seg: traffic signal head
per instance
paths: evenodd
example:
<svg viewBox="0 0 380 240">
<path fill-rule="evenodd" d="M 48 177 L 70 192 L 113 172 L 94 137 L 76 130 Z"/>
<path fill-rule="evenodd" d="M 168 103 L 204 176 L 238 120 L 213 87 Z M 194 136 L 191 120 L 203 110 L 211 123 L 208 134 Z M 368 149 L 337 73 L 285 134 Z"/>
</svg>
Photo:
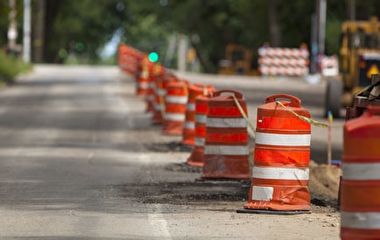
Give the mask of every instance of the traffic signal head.
<svg viewBox="0 0 380 240">
<path fill-rule="evenodd" d="M 159 56 L 158 53 L 153 51 L 154 52 L 150 52 L 148 56 L 148 59 L 152 62 L 154 63 L 158 61 L 159 60 Z"/>
</svg>

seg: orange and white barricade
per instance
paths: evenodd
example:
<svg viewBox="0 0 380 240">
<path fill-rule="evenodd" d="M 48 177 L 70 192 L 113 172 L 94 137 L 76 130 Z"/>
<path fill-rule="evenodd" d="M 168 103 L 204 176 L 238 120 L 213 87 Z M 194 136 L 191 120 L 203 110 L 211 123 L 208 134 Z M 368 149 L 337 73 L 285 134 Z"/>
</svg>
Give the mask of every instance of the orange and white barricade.
<svg viewBox="0 0 380 240">
<path fill-rule="evenodd" d="M 204 151 L 204 161 L 202 178 L 218 178 L 241 179 L 250 179 L 250 174 L 248 140 L 247 123 L 235 102 L 233 95 L 234 95 L 247 116 L 247 109 L 245 99 L 241 93 L 233 90 L 221 90 L 213 93 L 211 98 L 208 101 L 208 111 L 206 123 L 206 131 Z"/>
<path fill-rule="evenodd" d="M 359 117 L 346 122 L 344 126 L 344 147 L 341 167 L 342 173 L 340 202 L 341 220 L 341 227 L 340 236 L 342 240 L 367 240 L 380 239 L 380 144 L 380 107 L 375 107 L 369 105 L 366 112 Z"/>
<path fill-rule="evenodd" d="M 339 74 L 339 68 L 338 57 L 335 55 L 331 56 L 323 56 L 321 62 L 321 71 L 323 76 L 329 77 L 338 76 Z"/>
<path fill-rule="evenodd" d="M 120 43 L 118 47 L 118 63 L 119 67 L 122 71 L 127 73 L 135 77 L 138 71 L 138 66 L 141 59 L 143 55 L 143 53 L 132 47 L 126 44 L 122 43 Z"/>
<path fill-rule="evenodd" d="M 153 64 L 150 62 L 147 56 L 143 56 L 145 57 L 141 60 L 141 69 L 140 76 L 139 76 L 136 88 L 136 94 L 139 96 L 145 96 L 148 94 L 149 90 L 150 73 L 152 73 Z"/>
<path fill-rule="evenodd" d="M 205 140 L 206 130 L 206 122 L 208 110 L 208 101 L 211 95 L 198 95 L 195 100 L 195 134 L 194 138 L 195 140 L 194 147 L 189 158 L 187 160 L 187 164 L 191 166 L 199 167 L 203 167 L 204 151 Z"/>
<path fill-rule="evenodd" d="M 259 72 L 264 76 L 306 76 L 309 72 L 309 59 L 309 54 L 308 50 L 304 47 L 298 48 L 272 48 L 268 46 L 264 46 L 258 50 L 259 56 Z"/>
<path fill-rule="evenodd" d="M 213 87 L 214 86 L 195 83 L 189 86 L 189 91 L 188 89 L 189 94 L 186 109 L 185 121 L 183 131 L 183 135 L 182 144 L 193 146 L 195 142 L 195 108 L 196 108 L 195 104 L 195 100 L 197 96 L 202 95 L 207 95 L 213 92 L 215 92 L 215 88 Z"/>
<path fill-rule="evenodd" d="M 156 82 L 154 91 L 155 93 L 154 100 L 155 98 L 154 105 L 154 109 L 152 119 L 152 123 L 155 124 L 162 124 L 165 113 L 165 103 L 166 91 L 166 87 L 170 82 L 174 82 L 179 81 L 175 76 L 166 72 L 165 71 L 162 75 L 158 75 L 156 78 Z"/>
<path fill-rule="evenodd" d="M 295 116 L 292 112 L 296 113 L 301 116 L 310 117 L 309 112 L 301 107 L 301 101 L 294 96 L 283 94 L 269 96 L 266 100 L 266 103 L 258 108 L 254 155 L 254 165 L 252 173 L 252 180 L 248 202 L 244 207 L 245 209 L 254 210 L 287 211 L 310 211 L 310 194 L 308 189 L 309 173 L 310 149 L 310 124 Z M 287 99 L 290 101 L 284 101 L 279 99 Z"/>
<path fill-rule="evenodd" d="M 162 76 L 164 73 L 164 68 L 162 65 L 158 64 L 154 64 L 152 68 L 150 69 L 148 85 L 148 91 L 145 99 L 147 108 L 146 109 L 147 112 L 154 112 L 155 94 L 155 93 L 157 86 L 156 87 L 157 78 L 158 76 Z"/>
<path fill-rule="evenodd" d="M 165 113 L 163 122 L 163 126 L 162 133 L 169 135 L 182 135 L 185 119 L 186 110 L 186 106 L 188 99 L 188 82 L 183 80 L 175 82 L 171 82 L 166 86 L 165 107 Z"/>
</svg>

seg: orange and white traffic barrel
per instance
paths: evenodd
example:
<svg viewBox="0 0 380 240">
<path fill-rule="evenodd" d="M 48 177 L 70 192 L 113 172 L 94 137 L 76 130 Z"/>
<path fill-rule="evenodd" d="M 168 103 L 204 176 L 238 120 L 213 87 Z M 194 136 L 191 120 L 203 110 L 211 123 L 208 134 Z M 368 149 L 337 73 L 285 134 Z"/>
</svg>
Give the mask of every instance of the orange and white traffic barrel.
<svg viewBox="0 0 380 240">
<path fill-rule="evenodd" d="M 171 82 L 166 86 L 165 107 L 165 112 L 162 131 L 163 134 L 172 135 L 182 135 L 185 120 L 186 106 L 188 98 L 188 82 L 183 80 L 175 82 Z"/>
<path fill-rule="evenodd" d="M 174 75 L 164 72 L 163 74 L 156 77 L 155 92 L 154 110 L 152 118 L 152 123 L 155 124 L 162 124 L 165 113 L 165 105 L 166 87 L 170 82 L 174 82 L 179 81 Z"/>
<path fill-rule="evenodd" d="M 154 69 L 155 69 L 155 67 L 152 69 L 150 69 L 147 93 L 145 97 L 146 107 L 146 111 L 149 112 L 153 112 L 154 110 L 155 92 L 156 83 L 156 79 L 157 75 Z"/>
<path fill-rule="evenodd" d="M 142 72 L 142 61 L 145 57 L 146 59 L 146 53 L 135 50 L 133 55 L 135 56 L 133 62 L 130 62 L 130 70 L 132 77 L 133 75 L 137 84 L 138 82 Z"/>
<path fill-rule="evenodd" d="M 258 108 L 257 115 L 257 123 L 254 153 L 254 165 L 252 173 L 252 179 L 248 202 L 244 207 L 246 209 L 280 211 L 310 211 L 310 194 L 308 189 L 309 173 L 310 149 L 310 138 L 311 128 L 310 124 L 302 120 L 293 113 L 309 118 L 310 114 L 307 110 L 301 107 L 301 100 L 293 96 L 285 94 L 271 95 L 266 99 L 266 103 Z M 277 100 L 281 102 L 283 106 L 277 103 Z M 288 101 L 280 99 L 287 99 Z"/>
<path fill-rule="evenodd" d="M 148 92 L 145 99 L 147 108 L 146 109 L 147 112 L 154 112 L 155 93 L 156 89 L 156 80 L 158 76 L 163 74 L 164 72 L 164 68 L 162 65 L 158 64 L 154 64 L 150 69 L 148 87 Z"/>
<path fill-rule="evenodd" d="M 215 88 L 213 87 L 214 86 L 196 83 L 189 86 L 188 91 L 189 92 L 188 99 L 186 107 L 185 121 L 183 129 L 183 135 L 182 144 L 193 146 L 195 143 L 195 100 L 197 96 L 202 95 L 207 95 L 213 92 L 215 92 Z"/>
<path fill-rule="evenodd" d="M 151 66 L 151 62 L 149 60 L 147 56 L 146 56 L 141 60 L 141 64 L 142 72 L 141 70 L 140 76 L 137 83 L 136 94 L 139 96 L 145 96 L 148 94 L 149 84 L 149 74 Z"/>
<path fill-rule="evenodd" d="M 121 43 L 118 47 L 118 58 L 119 66 L 123 72 L 126 72 L 131 75 L 135 77 L 138 71 L 138 68 L 139 62 L 144 54 L 141 52 L 128 45 Z"/>
<path fill-rule="evenodd" d="M 221 90 L 213 93 L 212 97 L 208 100 L 208 111 L 206 123 L 206 130 L 204 152 L 204 161 L 202 178 L 218 178 L 241 179 L 250 179 L 250 174 L 248 140 L 247 123 L 234 100 L 233 95 L 235 96 L 241 108 L 247 116 L 247 109 L 245 99 L 241 93 L 233 90 Z"/>
<path fill-rule="evenodd" d="M 130 68 L 131 66 L 131 62 L 133 58 L 133 49 L 127 45 L 125 44 L 120 44 L 119 47 L 119 55 L 118 57 L 119 65 L 122 70 L 123 71 L 129 74 L 132 74 L 132 72 Z"/>
<path fill-rule="evenodd" d="M 198 95 L 195 100 L 195 144 L 190 156 L 187 160 L 187 164 L 191 166 L 198 167 L 203 167 L 204 151 L 205 140 L 206 130 L 206 122 L 208 110 L 208 101 L 211 96 L 210 94 L 206 96 L 204 95 Z"/>
<path fill-rule="evenodd" d="M 126 65 L 125 57 L 128 53 L 128 48 L 126 44 L 122 43 L 121 42 L 118 46 L 118 64 L 119 68 L 123 71 L 125 71 L 125 63 Z"/>
<path fill-rule="evenodd" d="M 380 239 L 380 144 L 380 107 L 368 106 L 366 112 L 359 117 L 346 122 L 344 126 L 344 145 L 341 168 L 342 170 L 342 176 L 340 192 L 341 229 L 340 234 L 341 239 L 346 240 L 359 240 L 357 239 L 367 240 Z"/>
</svg>

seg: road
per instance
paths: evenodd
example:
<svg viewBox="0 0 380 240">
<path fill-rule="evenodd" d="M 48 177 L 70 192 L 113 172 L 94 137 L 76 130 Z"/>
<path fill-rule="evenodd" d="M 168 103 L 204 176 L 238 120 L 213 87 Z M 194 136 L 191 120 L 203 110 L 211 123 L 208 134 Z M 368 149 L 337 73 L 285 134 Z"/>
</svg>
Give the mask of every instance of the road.
<svg viewBox="0 0 380 240">
<path fill-rule="evenodd" d="M 135 81 L 114 67 L 107 67 L 36 65 L 33 72 L 18 79 L 15 85 L 0 89 L 0 239 L 193 239 L 333 239 L 339 239 L 339 212 L 315 211 L 311 214 L 286 216 L 280 215 L 257 215 L 236 213 L 237 209 L 242 208 L 246 200 L 197 201 L 191 198 L 182 200 L 180 190 L 208 196 L 222 189 L 240 188 L 239 183 L 197 183 L 193 180 L 200 177 L 198 171 L 183 171 L 182 164 L 190 154 L 185 151 L 175 151 L 173 144 L 180 138 L 160 135 L 160 126 L 151 126 L 151 115 L 145 112 L 144 99 L 135 96 Z M 321 120 L 323 84 L 311 85 L 295 80 L 284 80 L 217 77 L 178 73 L 181 77 L 185 77 L 194 82 L 209 82 L 219 89 L 232 87 L 243 92 L 249 105 L 250 119 L 255 121 L 255 109 L 268 95 L 279 91 L 290 92 L 302 98 L 304 107 L 308 109 L 317 120 Z M 326 130 L 313 128 L 312 150 L 316 159 L 322 163 L 325 159 Z M 341 131 L 337 127 L 334 133 L 334 153 L 338 156 L 341 151 Z M 341 126 L 344 120 L 337 120 L 336 124 Z"/>
</svg>

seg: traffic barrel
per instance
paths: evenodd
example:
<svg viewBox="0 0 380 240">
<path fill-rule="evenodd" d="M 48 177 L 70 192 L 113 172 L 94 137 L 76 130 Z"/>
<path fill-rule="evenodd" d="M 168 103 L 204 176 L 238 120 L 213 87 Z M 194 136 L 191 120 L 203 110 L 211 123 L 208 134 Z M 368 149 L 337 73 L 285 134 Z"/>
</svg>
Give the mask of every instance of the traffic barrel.
<svg viewBox="0 0 380 240">
<path fill-rule="evenodd" d="M 125 56 L 128 52 L 128 48 L 126 44 L 122 43 L 121 42 L 118 46 L 118 64 L 119 68 L 123 71 L 125 71 Z"/>
<path fill-rule="evenodd" d="M 252 180 L 249 195 L 249 202 L 243 207 L 246 209 L 280 211 L 310 211 L 310 194 L 308 189 L 309 173 L 310 149 L 310 141 L 311 125 L 295 115 L 311 118 L 309 112 L 305 109 L 301 107 L 301 100 L 293 96 L 285 94 L 278 94 L 267 97 L 266 103 L 258 108 L 257 115 L 257 123 L 254 153 L 254 164 L 252 174 Z M 281 105 L 276 101 L 280 101 Z"/>
<path fill-rule="evenodd" d="M 198 95 L 195 100 L 195 143 L 190 156 L 187 160 L 187 164 L 191 166 L 198 167 L 203 167 L 204 151 L 205 140 L 206 130 L 206 122 L 208 110 L 208 101 L 212 94 L 208 94 L 207 96 L 203 95 Z"/>
<path fill-rule="evenodd" d="M 155 64 L 148 70 L 150 70 L 149 74 L 148 91 L 145 99 L 146 101 L 146 111 L 149 112 L 154 112 L 155 93 L 156 85 L 156 80 L 157 76 L 164 74 L 164 68 L 163 66 L 159 64 Z"/>
<path fill-rule="evenodd" d="M 161 75 L 157 75 L 156 80 L 154 98 L 154 110 L 152 118 L 152 123 L 155 124 L 162 124 L 163 122 L 163 118 L 165 114 L 165 105 L 166 87 L 170 82 L 174 82 L 179 81 L 177 77 L 175 75 L 165 72 Z"/>
<path fill-rule="evenodd" d="M 133 49 L 127 45 L 125 44 L 119 44 L 118 49 L 118 58 L 119 66 L 123 72 L 127 72 L 127 73 L 131 74 L 133 73 L 131 67 L 132 67 L 133 55 Z"/>
<path fill-rule="evenodd" d="M 241 93 L 233 90 L 221 90 L 213 93 L 211 98 L 208 101 L 208 111 L 206 123 L 206 130 L 204 152 L 204 161 L 202 178 L 218 178 L 241 179 L 249 179 L 250 177 L 248 138 L 247 123 L 239 109 L 239 107 L 236 103 L 233 96 L 237 99 L 241 109 L 248 115 L 245 99 Z"/>
<path fill-rule="evenodd" d="M 142 69 L 137 83 L 136 94 L 139 96 L 145 96 L 148 94 L 149 84 L 149 77 L 150 69 L 152 68 L 151 64 L 152 64 L 149 60 L 147 56 L 145 56 L 141 61 L 141 69 Z"/>
<path fill-rule="evenodd" d="M 165 113 L 163 123 L 162 133 L 168 135 L 182 135 L 185 120 L 186 106 L 188 98 L 188 82 L 184 80 L 180 80 L 176 82 L 171 82 L 166 86 L 165 107 Z"/>
<path fill-rule="evenodd" d="M 340 237 L 344 240 L 359 240 L 357 239 L 367 240 L 380 239 L 380 149 L 379 145 L 380 141 L 380 107 L 371 106 L 369 105 L 366 112 L 359 117 L 346 122 L 344 126 L 344 146 L 341 166 L 342 172 L 340 195 L 341 224 Z"/>
<path fill-rule="evenodd" d="M 139 67 L 139 63 L 144 55 L 143 53 L 137 50 L 130 46 L 123 43 L 122 43 L 118 45 L 118 61 L 120 69 L 124 72 L 126 72 L 131 75 L 135 77 L 139 72 L 138 65 Z"/>
<path fill-rule="evenodd" d="M 196 83 L 191 85 L 190 85 L 188 89 L 188 99 L 186 107 L 185 119 L 184 128 L 183 126 L 182 144 L 193 146 L 195 143 L 195 101 L 197 96 L 202 95 L 207 95 L 213 92 L 215 92 L 214 86 Z"/>
</svg>

